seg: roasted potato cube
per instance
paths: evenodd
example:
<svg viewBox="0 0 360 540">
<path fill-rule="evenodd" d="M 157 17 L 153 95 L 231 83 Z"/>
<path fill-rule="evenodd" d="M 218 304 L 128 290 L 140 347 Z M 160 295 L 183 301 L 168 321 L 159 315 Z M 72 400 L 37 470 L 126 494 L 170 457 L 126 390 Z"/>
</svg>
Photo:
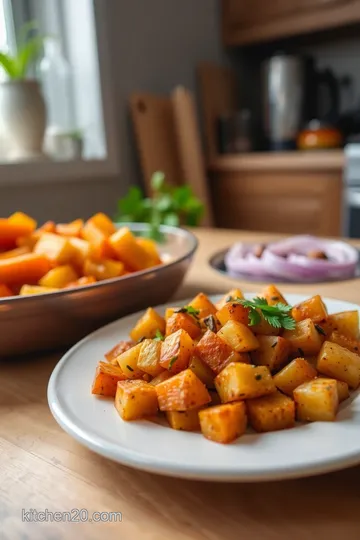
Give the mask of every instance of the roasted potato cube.
<svg viewBox="0 0 360 540">
<path fill-rule="evenodd" d="M 200 431 L 199 410 L 201 409 L 191 409 L 187 411 L 166 411 L 166 417 L 169 424 L 172 429 L 184 431 Z"/>
<path fill-rule="evenodd" d="M 294 306 L 291 312 L 292 317 L 298 322 L 302 321 L 306 319 L 311 319 L 314 323 L 318 323 L 320 324 L 325 322 L 327 318 L 327 311 L 326 307 L 321 298 L 319 294 L 307 300 L 302 302 L 296 306 Z"/>
<path fill-rule="evenodd" d="M 204 363 L 203 363 L 201 359 L 195 355 L 192 355 L 189 363 L 189 367 L 202 382 L 209 388 L 214 388 L 214 375 L 211 369 Z"/>
<path fill-rule="evenodd" d="M 25 283 L 32 284 L 36 283 L 51 269 L 51 264 L 46 256 L 29 253 L 24 255 L 18 256 L 11 259 L 0 259 L 0 282 L 8 286 L 17 285 L 21 285 Z"/>
<path fill-rule="evenodd" d="M 77 219 L 69 223 L 64 224 L 60 224 L 62 223 L 56 225 L 55 230 L 56 234 L 69 237 L 79 237 L 81 232 L 84 225 L 84 221 L 81 219 Z"/>
<path fill-rule="evenodd" d="M 122 371 L 119 366 L 114 366 L 108 363 L 100 361 L 96 369 L 95 379 L 94 379 L 92 387 L 92 394 L 93 394 L 111 397 L 115 397 L 118 381 L 126 380 L 126 377 Z"/>
<path fill-rule="evenodd" d="M 148 338 L 150 339 L 156 337 L 157 330 L 164 334 L 165 330 L 165 322 L 164 318 L 159 315 L 153 308 L 148 308 L 144 315 L 140 318 L 136 325 L 130 333 L 131 339 L 136 342 L 143 338 Z"/>
<path fill-rule="evenodd" d="M 221 325 L 225 325 L 229 320 L 233 320 L 241 323 L 248 326 L 249 318 L 249 309 L 238 303 L 234 302 L 229 302 L 224 305 L 216 314 L 216 318 L 220 321 Z"/>
<path fill-rule="evenodd" d="M 175 374 L 187 368 L 189 364 L 190 358 L 194 350 L 194 344 L 188 333 L 184 330 L 181 329 L 165 338 L 161 345 L 160 365 L 164 368 Z"/>
<path fill-rule="evenodd" d="M 269 369 L 265 366 L 257 366 L 234 362 L 225 367 L 215 379 L 215 386 L 223 403 L 260 397 L 272 393 L 276 391 L 276 387 L 270 373 Z"/>
<path fill-rule="evenodd" d="M 27 234 L 30 234 L 35 231 L 37 224 L 37 222 L 32 218 L 26 214 L 22 212 L 16 212 L 8 218 L 8 222 L 12 224 L 13 225 L 17 225 L 23 227 Z"/>
<path fill-rule="evenodd" d="M 227 364 L 233 361 L 238 361 L 240 358 L 238 354 L 220 337 L 216 334 L 208 330 L 203 336 L 196 346 L 195 349 L 195 354 L 211 369 L 214 374 L 218 374 Z"/>
<path fill-rule="evenodd" d="M 141 344 L 140 351 L 137 363 L 137 367 L 142 371 L 154 377 L 155 377 L 164 371 L 164 370 L 160 364 L 161 342 L 150 339 L 145 339 Z"/>
<path fill-rule="evenodd" d="M 139 236 L 136 240 L 137 244 L 141 246 L 145 251 L 147 253 L 152 266 L 162 265 L 162 261 L 159 255 L 156 244 L 154 241 L 148 238 L 140 237 Z"/>
<path fill-rule="evenodd" d="M 122 262 L 109 259 L 102 259 L 101 261 L 97 262 L 87 259 L 84 264 L 83 270 L 85 276 L 91 276 L 95 278 L 100 281 L 114 278 L 122 276 L 125 272 L 125 268 Z"/>
<path fill-rule="evenodd" d="M 275 285 L 271 284 L 264 289 L 263 290 L 260 295 L 260 297 L 262 297 L 266 299 L 268 303 L 268 305 L 273 306 L 279 303 L 285 304 L 287 305 L 288 303 L 284 297 L 282 295 Z"/>
<path fill-rule="evenodd" d="M 215 315 L 217 310 L 213 303 L 209 299 L 205 294 L 199 293 L 188 305 L 195 309 L 199 311 L 199 318 L 203 318 L 209 315 Z"/>
<path fill-rule="evenodd" d="M 96 283 L 96 279 L 94 277 L 90 276 L 84 276 L 80 278 L 67 284 L 65 288 L 74 288 L 87 286 Z"/>
<path fill-rule="evenodd" d="M 72 266 L 68 265 L 59 266 L 51 270 L 44 276 L 39 280 L 39 285 L 43 287 L 58 288 L 63 288 L 73 281 L 77 280 L 78 276 Z"/>
<path fill-rule="evenodd" d="M 279 336 L 272 336 L 258 335 L 257 339 L 260 345 L 259 348 L 251 353 L 253 364 L 258 365 L 265 365 L 272 371 L 277 370 L 285 364 L 290 352 L 290 345 L 287 340 Z"/>
<path fill-rule="evenodd" d="M 330 335 L 327 340 L 333 343 L 335 343 L 343 347 L 356 354 L 360 355 L 360 341 L 358 340 L 342 334 L 336 331 L 333 331 Z"/>
<path fill-rule="evenodd" d="M 32 295 L 43 294 L 47 294 L 52 292 L 56 292 L 60 289 L 47 287 L 28 285 L 26 284 L 21 287 L 19 294 L 21 296 Z"/>
<path fill-rule="evenodd" d="M 298 421 L 332 421 L 335 419 L 339 404 L 337 386 L 336 381 L 332 379 L 318 378 L 303 384 L 294 390 L 294 398 L 296 405 L 296 412 Z"/>
<path fill-rule="evenodd" d="M 115 399 L 115 406 L 122 419 L 128 421 L 139 419 L 149 416 L 153 416 L 157 414 L 158 410 L 158 402 L 155 387 L 144 381 L 140 380 L 134 380 L 130 381 L 118 381 Z"/>
<path fill-rule="evenodd" d="M 216 304 L 216 306 L 217 310 L 221 310 L 224 306 L 226 303 L 233 302 L 237 299 L 244 299 L 243 292 L 239 289 L 235 288 L 226 293 Z"/>
<path fill-rule="evenodd" d="M 117 362 L 127 379 L 136 379 L 140 378 L 143 374 L 142 370 L 139 369 L 137 365 L 142 343 L 140 343 L 120 354 L 116 359 Z"/>
<path fill-rule="evenodd" d="M 100 212 L 96 214 L 90 218 L 89 222 L 92 223 L 99 229 L 108 237 L 114 233 L 116 232 L 116 228 L 113 222 L 105 214 Z"/>
<path fill-rule="evenodd" d="M 310 319 L 305 319 L 305 320 L 298 322 L 294 330 L 285 330 L 282 336 L 290 342 L 291 350 L 294 353 L 302 357 L 306 355 L 315 355 L 320 351 L 324 338 L 316 329 L 314 322 Z"/>
<path fill-rule="evenodd" d="M 84 239 L 75 237 L 70 237 L 69 241 L 74 251 L 73 261 L 77 268 L 82 271 L 85 260 L 90 257 L 91 249 L 90 243 Z"/>
<path fill-rule="evenodd" d="M 8 297 L 13 296 L 13 294 L 10 288 L 5 285 L 0 283 L 0 298 Z"/>
<path fill-rule="evenodd" d="M 259 348 L 259 341 L 249 328 L 243 324 L 230 319 L 222 328 L 217 334 L 220 338 L 224 341 L 234 350 L 241 353 L 248 352 L 255 350 Z"/>
<path fill-rule="evenodd" d="M 131 232 L 127 227 L 122 227 L 110 236 L 109 241 L 111 246 L 117 255 L 119 259 L 125 263 L 127 267 L 128 267 L 134 271 L 139 271 L 151 267 L 152 262 L 146 251 L 137 243 L 135 238 Z"/>
<path fill-rule="evenodd" d="M 274 376 L 275 385 L 284 393 L 292 397 L 294 389 L 302 384 L 313 379 L 317 376 L 317 370 L 308 362 L 302 358 L 297 358 L 292 361 Z"/>
<path fill-rule="evenodd" d="M 339 403 L 348 399 L 350 395 L 349 391 L 349 387 L 347 383 L 340 381 L 335 381 L 337 382 L 337 386 Z"/>
<path fill-rule="evenodd" d="M 166 335 L 168 336 L 173 333 L 181 329 L 185 330 L 193 340 L 199 337 L 201 333 L 201 329 L 199 321 L 191 315 L 186 313 L 179 312 L 174 314 L 166 320 Z"/>
<path fill-rule="evenodd" d="M 63 265 L 71 262 L 75 256 L 75 251 L 68 238 L 50 233 L 43 233 L 34 248 L 34 253 L 38 255 L 44 255 L 52 262 L 58 265 Z"/>
<path fill-rule="evenodd" d="M 320 373 L 347 383 L 352 388 L 357 388 L 360 383 L 360 356 L 344 348 L 337 344 L 326 341 L 323 345 L 318 357 L 317 368 Z"/>
<path fill-rule="evenodd" d="M 348 311 L 334 314 L 328 316 L 325 326 L 328 334 L 335 331 L 342 335 L 357 340 L 359 339 L 359 312 L 356 310 L 352 311 Z"/>
<path fill-rule="evenodd" d="M 173 316 L 175 312 L 181 309 L 180 307 L 168 307 L 170 308 L 166 308 L 165 315 L 165 321 L 166 321 L 171 317 Z"/>
<path fill-rule="evenodd" d="M 295 404 L 293 400 L 279 392 L 269 395 L 247 401 L 247 409 L 249 421 L 252 427 L 258 432 L 268 432 L 281 430 L 293 427 L 295 423 Z"/>
<path fill-rule="evenodd" d="M 170 373 L 166 370 L 165 370 L 157 376 L 153 378 L 150 382 L 151 385 L 156 386 L 161 383 L 167 380 L 172 377 L 172 374 Z"/>
<path fill-rule="evenodd" d="M 200 411 L 199 414 L 200 425 L 202 434 L 208 439 L 212 441 L 225 444 L 233 441 L 245 433 L 247 425 L 246 407 L 244 402 L 242 402 L 214 406 Z"/>
<path fill-rule="evenodd" d="M 258 323 L 250 327 L 251 330 L 256 336 L 261 335 L 265 335 L 274 336 L 279 335 L 281 329 L 273 326 L 267 321 L 264 318 L 262 313 L 259 309 L 257 310 L 259 314 L 261 319 L 260 323 Z"/>
<path fill-rule="evenodd" d="M 165 411 L 184 411 L 201 407 L 211 401 L 211 397 L 205 386 L 195 374 L 189 368 L 177 374 L 167 380 L 155 386 L 158 398 L 159 406 L 160 410 Z"/>
<path fill-rule="evenodd" d="M 108 362 L 112 362 L 114 360 L 124 352 L 128 350 L 133 347 L 135 344 L 135 342 L 123 340 L 118 343 L 109 351 L 104 355 L 106 359 Z M 116 360 L 116 365 L 118 365 L 117 361 Z"/>
<path fill-rule="evenodd" d="M 91 257 L 95 260 L 100 261 L 105 258 L 112 259 L 116 254 L 110 244 L 108 236 L 90 220 L 88 220 L 82 229 L 81 234 L 82 238 L 88 242 L 90 246 L 90 251 Z"/>
</svg>

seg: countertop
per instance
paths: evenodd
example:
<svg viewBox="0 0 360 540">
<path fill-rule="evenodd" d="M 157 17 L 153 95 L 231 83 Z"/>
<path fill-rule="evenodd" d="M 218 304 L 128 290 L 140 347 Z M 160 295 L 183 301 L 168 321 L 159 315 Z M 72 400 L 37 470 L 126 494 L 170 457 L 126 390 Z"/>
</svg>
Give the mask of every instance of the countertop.
<svg viewBox="0 0 360 540">
<path fill-rule="evenodd" d="M 253 484 L 234 484 L 197 482 L 162 477 L 130 469 L 111 462 L 80 446 L 58 426 L 49 411 L 46 397 L 47 383 L 52 370 L 61 356 L 59 352 L 0 362 L 0 538 L 12 540 L 55 540 L 77 538 L 84 540 L 112 539 L 117 540 L 308 540 L 313 538 L 358 540 L 360 533 L 359 503 L 360 467 L 335 473 L 302 480 Z M 211 293 L 224 292 L 234 285 L 234 281 L 221 276 L 208 267 L 207 261 L 210 255 L 237 240 L 265 242 L 270 235 L 203 229 L 198 232 L 200 247 L 191 269 L 177 297 L 189 297 L 201 290 Z M 28 522 L 29 514 L 23 513 L 31 509 L 64 512 L 77 508 L 92 512 L 122 512 L 122 523 L 108 523 Z M 281 290 L 310 294 L 316 293 L 360 303 L 360 279 L 341 283 L 306 286 L 284 286 Z M 243 291 L 255 291 L 257 287 L 249 283 L 241 283 Z"/>
</svg>

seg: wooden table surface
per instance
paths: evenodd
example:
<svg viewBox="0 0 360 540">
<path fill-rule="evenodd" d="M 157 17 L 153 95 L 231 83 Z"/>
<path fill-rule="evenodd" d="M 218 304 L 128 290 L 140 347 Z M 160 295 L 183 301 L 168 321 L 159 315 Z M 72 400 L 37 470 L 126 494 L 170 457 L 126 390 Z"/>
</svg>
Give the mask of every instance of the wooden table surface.
<svg viewBox="0 0 360 540">
<path fill-rule="evenodd" d="M 104 538 L 127 540 L 309 540 L 313 538 L 360 540 L 360 467 L 308 479 L 260 484 L 232 484 L 199 482 L 162 477 L 130 469 L 109 461 L 80 446 L 58 426 L 49 411 L 46 396 L 48 379 L 62 353 L 56 353 L 0 362 L 0 539 L 18 540 L 37 539 L 56 540 L 78 538 L 86 540 Z M 266 240 L 266 236 L 228 231 L 204 231 L 199 232 L 200 246 L 197 256 L 178 297 L 188 297 L 201 290 L 212 293 L 228 290 L 234 282 L 218 275 L 207 266 L 208 257 L 215 251 L 226 247 L 236 240 Z M 122 523 L 27 522 L 31 514 L 22 514 L 32 509 L 39 511 L 66 512 L 76 508 L 102 512 L 122 512 Z M 282 287 L 286 291 L 316 293 L 360 303 L 360 280 L 327 285 Z M 243 291 L 255 291 L 256 286 L 244 282 Z"/>
</svg>

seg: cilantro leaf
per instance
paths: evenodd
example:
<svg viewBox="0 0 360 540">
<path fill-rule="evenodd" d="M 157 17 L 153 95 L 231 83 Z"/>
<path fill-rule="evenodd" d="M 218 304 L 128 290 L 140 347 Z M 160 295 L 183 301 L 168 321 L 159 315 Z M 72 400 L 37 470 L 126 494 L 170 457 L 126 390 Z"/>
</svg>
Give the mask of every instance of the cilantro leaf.
<svg viewBox="0 0 360 540">
<path fill-rule="evenodd" d="M 198 318 L 200 313 L 200 310 L 196 309 L 191 306 L 185 306 L 175 311 L 175 313 L 186 313 L 195 317 L 196 318 Z"/>
<path fill-rule="evenodd" d="M 262 319 L 263 319 L 275 328 L 282 328 L 290 330 L 295 329 L 295 321 L 289 313 L 292 308 L 291 306 L 283 303 L 279 303 L 275 305 L 270 306 L 265 298 L 256 297 L 252 300 L 245 300 L 237 298 L 235 300 L 236 302 L 241 304 L 249 309 L 249 326 L 253 326 L 260 323 Z"/>
<path fill-rule="evenodd" d="M 154 339 L 156 341 L 164 341 L 165 337 L 164 336 L 158 328 L 156 331 L 156 333 Z"/>
</svg>

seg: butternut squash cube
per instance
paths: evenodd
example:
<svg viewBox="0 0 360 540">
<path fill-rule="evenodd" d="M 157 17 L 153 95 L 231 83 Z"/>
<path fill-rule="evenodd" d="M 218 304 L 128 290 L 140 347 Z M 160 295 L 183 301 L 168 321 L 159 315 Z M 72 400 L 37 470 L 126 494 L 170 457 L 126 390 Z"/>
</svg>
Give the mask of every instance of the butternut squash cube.
<svg viewBox="0 0 360 540">
<path fill-rule="evenodd" d="M 173 376 L 166 370 L 165 370 L 157 376 L 153 378 L 150 382 L 151 385 L 156 386 L 161 383 L 167 380 Z"/>
<path fill-rule="evenodd" d="M 82 240 L 83 239 L 90 243 L 90 254 L 93 259 L 97 261 L 100 261 L 105 258 L 112 259 L 110 258 L 115 258 L 116 254 L 110 245 L 108 236 L 89 219 L 85 224 L 81 231 Z"/>
<path fill-rule="evenodd" d="M 337 344 L 325 341 L 320 352 L 318 357 L 317 368 L 319 372 L 325 375 L 347 383 L 352 388 L 357 388 L 360 384 L 360 356 Z"/>
<path fill-rule="evenodd" d="M 335 331 L 350 338 L 358 340 L 359 338 L 359 312 L 356 310 L 352 311 L 348 311 L 334 314 L 328 316 L 325 327 L 326 327 L 328 334 Z"/>
<path fill-rule="evenodd" d="M 218 311 L 222 309 L 224 305 L 230 302 L 233 302 L 237 299 L 245 299 L 241 290 L 237 288 L 233 288 L 235 289 L 232 289 L 228 292 L 216 303 L 216 307 Z"/>
<path fill-rule="evenodd" d="M 337 331 L 333 331 L 329 336 L 327 340 L 333 343 L 335 343 L 343 347 L 356 354 L 360 355 L 360 341 L 356 339 L 350 337 L 346 335 L 341 334 Z"/>
<path fill-rule="evenodd" d="M 337 382 L 337 386 L 339 402 L 340 404 L 343 400 L 344 401 L 349 398 L 350 395 L 349 388 L 348 384 L 344 382 L 340 381 L 335 381 Z"/>
<path fill-rule="evenodd" d="M 108 363 L 104 362 L 99 362 L 97 367 L 94 381 L 92 387 L 92 394 L 93 394 L 111 397 L 115 397 L 117 386 L 118 381 L 126 380 L 126 377 L 118 366 L 114 366 Z"/>
<path fill-rule="evenodd" d="M 273 306 L 279 303 L 281 303 L 287 305 L 288 303 L 275 285 L 271 284 L 272 285 L 269 285 L 264 289 L 263 290 L 259 296 L 266 299 L 268 303 L 268 305 Z"/>
<path fill-rule="evenodd" d="M 165 338 L 161 345 L 160 365 L 172 373 L 177 373 L 187 368 L 189 364 L 190 358 L 194 350 L 194 344 L 188 333 L 184 330 L 181 329 Z"/>
<path fill-rule="evenodd" d="M 23 229 L 26 230 L 26 234 L 30 234 L 35 231 L 35 230 L 37 226 L 37 222 L 32 218 L 26 214 L 22 212 L 16 212 L 8 218 L 8 222 L 15 225 L 18 225 L 25 228 Z"/>
<path fill-rule="evenodd" d="M 63 265 L 52 269 L 44 276 L 39 280 L 39 285 L 43 287 L 56 288 L 60 289 L 66 287 L 70 283 L 78 279 L 78 276 L 72 266 L 68 265 Z"/>
<path fill-rule="evenodd" d="M 90 258 L 91 248 L 90 243 L 83 239 L 75 237 L 71 237 L 69 240 L 74 252 L 73 262 L 79 270 L 83 271 L 83 267 L 86 259 Z"/>
<path fill-rule="evenodd" d="M 148 308 L 144 315 L 140 318 L 136 325 L 130 333 L 131 339 L 136 342 L 143 338 L 147 338 L 150 339 L 156 337 L 157 330 L 164 334 L 165 332 L 165 322 L 164 318 L 159 315 L 153 308 Z"/>
<path fill-rule="evenodd" d="M 260 432 L 268 432 L 286 429 L 293 427 L 295 423 L 295 404 L 293 400 L 279 392 L 269 395 L 247 401 L 247 409 L 249 421 L 255 431 Z"/>
<path fill-rule="evenodd" d="M 166 335 L 168 336 L 173 333 L 177 332 L 179 329 L 183 329 L 189 334 L 192 339 L 195 339 L 199 337 L 201 333 L 201 329 L 199 321 L 193 316 L 187 313 L 174 313 L 171 317 L 166 320 Z"/>
<path fill-rule="evenodd" d="M 169 424 L 172 429 L 183 431 L 200 431 L 199 409 L 191 409 L 187 411 L 166 411 L 166 417 Z"/>
<path fill-rule="evenodd" d="M 245 433 L 247 425 L 246 407 L 244 402 L 242 402 L 214 406 L 200 411 L 199 414 L 200 425 L 202 434 L 208 439 L 212 441 L 225 444 L 230 443 Z"/>
<path fill-rule="evenodd" d="M 258 335 L 257 339 L 260 345 L 259 348 L 251 353 L 253 364 L 258 365 L 265 365 L 272 371 L 276 371 L 285 364 L 290 352 L 290 345 L 287 340 L 279 336 L 270 336 Z"/>
<path fill-rule="evenodd" d="M 248 326 L 249 320 L 249 309 L 238 303 L 234 302 L 230 302 L 225 304 L 224 304 L 222 308 L 216 313 L 216 318 L 220 321 L 221 325 L 225 325 L 229 320 L 233 320 L 237 322 L 241 323 Z"/>
<path fill-rule="evenodd" d="M 161 265 L 162 261 L 158 252 L 156 244 L 154 241 L 148 238 L 141 237 L 137 237 L 136 240 L 137 244 L 141 246 L 148 255 L 150 262 L 151 260 L 151 265 L 154 266 Z"/>
<path fill-rule="evenodd" d="M 131 232 L 126 226 L 119 229 L 108 238 L 111 246 L 119 259 L 125 263 L 127 267 L 134 271 L 139 271 L 151 267 L 151 260 L 147 252 L 137 243 L 135 238 Z"/>
<path fill-rule="evenodd" d="M 17 285 L 21 285 L 25 283 L 32 284 L 38 283 L 38 282 L 51 268 L 51 264 L 46 256 L 33 253 L 29 253 L 24 255 L 18 256 L 11 259 L 0 259 L 0 282 L 8 286 Z"/>
<path fill-rule="evenodd" d="M 130 381 L 118 381 L 115 399 L 115 407 L 122 419 L 128 421 L 135 420 L 156 415 L 158 411 L 158 402 L 155 387 L 146 382 L 141 380 L 134 380 Z"/>
<path fill-rule="evenodd" d="M 96 214 L 89 219 L 89 222 L 96 226 L 99 229 L 108 237 L 112 235 L 115 231 L 116 233 L 116 228 L 113 222 L 105 214 L 100 212 Z"/>
<path fill-rule="evenodd" d="M 308 362 L 302 358 L 297 358 L 292 361 L 273 377 L 275 384 L 279 390 L 292 397 L 295 389 L 302 384 L 313 379 L 317 376 L 317 370 Z"/>
<path fill-rule="evenodd" d="M 192 355 L 189 363 L 189 367 L 202 382 L 209 388 L 214 388 L 214 375 L 211 369 L 205 364 L 202 361 L 198 356 Z"/>
<path fill-rule="evenodd" d="M 208 391 L 205 386 L 189 368 L 177 374 L 167 380 L 155 386 L 158 398 L 159 406 L 160 410 L 165 411 L 186 411 L 190 409 L 196 409 L 210 402 L 211 398 Z"/>
<path fill-rule="evenodd" d="M 154 377 L 155 377 L 164 371 L 163 367 L 160 364 L 161 346 L 161 342 L 150 339 L 145 339 L 141 344 L 140 351 L 137 363 L 138 368 L 142 371 Z"/>
<path fill-rule="evenodd" d="M 335 420 L 339 402 L 338 397 L 337 384 L 334 379 L 318 378 L 303 384 L 294 390 L 294 398 L 296 405 L 296 412 L 298 421 L 331 421 Z"/>
<path fill-rule="evenodd" d="M 276 391 L 276 387 L 270 373 L 269 369 L 265 366 L 256 366 L 240 363 L 233 362 L 226 367 L 215 379 L 215 386 L 223 403 L 260 397 L 272 393 Z"/>
<path fill-rule="evenodd" d="M 58 265 L 62 265 L 70 263 L 74 260 L 75 255 L 75 251 L 72 245 L 67 238 L 51 233 L 43 233 L 34 248 L 34 253 L 38 255 L 44 255 L 52 262 Z"/>
<path fill-rule="evenodd" d="M 119 355 L 116 359 L 117 362 L 127 379 L 137 379 L 142 377 L 143 373 L 141 369 L 139 369 L 137 364 L 139 357 L 142 344 L 140 343 L 125 351 Z"/>
<path fill-rule="evenodd" d="M 132 341 L 121 340 L 121 341 L 114 346 L 111 350 L 106 353 L 105 352 L 105 357 L 108 362 L 111 362 L 123 353 L 131 348 L 135 345 Z M 116 365 L 118 365 L 117 362 L 116 360 Z"/>
<path fill-rule="evenodd" d="M 200 293 L 188 304 L 193 308 L 199 311 L 199 318 L 203 318 L 209 315 L 215 315 L 217 310 L 213 303 L 210 300 L 204 293 Z"/>
<path fill-rule="evenodd" d="M 309 355 L 309 356 L 317 354 L 320 351 L 324 338 L 316 329 L 313 321 L 309 318 L 297 323 L 295 329 L 291 330 L 285 330 L 282 336 L 290 342 L 291 351 L 301 357 Z"/>
<path fill-rule="evenodd" d="M 230 362 L 239 360 L 239 355 L 218 335 L 208 330 L 199 341 L 195 348 L 195 354 L 211 369 L 214 374 L 218 374 Z"/>
<path fill-rule="evenodd" d="M 217 334 L 220 338 L 228 344 L 231 348 L 237 352 L 243 353 L 253 351 L 259 348 L 260 344 L 257 338 L 248 327 L 241 323 L 237 322 L 233 320 L 229 320 L 222 328 Z"/>
<path fill-rule="evenodd" d="M 294 306 L 291 312 L 292 317 L 298 322 L 302 321 L 306 319 L 311 319 L 315 323 L 321 324 L 325 322 L 327 318 L 327 310 L 325 304 L 324 304 L 320 295 L 317 295 L 307 300 L 302 302 L 296 306 Z"/>
<path fill-rule="evenodd" d="M 124 264 L 122 262 L 109 259 L 104 259 L 99 262 L 97 262 L 87 259 L 84 264 L 84 269 L 83 269 L 85 276 L 91 276 L 100 281 L 114 278 L 122 276 L 125 272 Z"/>
</svg>

